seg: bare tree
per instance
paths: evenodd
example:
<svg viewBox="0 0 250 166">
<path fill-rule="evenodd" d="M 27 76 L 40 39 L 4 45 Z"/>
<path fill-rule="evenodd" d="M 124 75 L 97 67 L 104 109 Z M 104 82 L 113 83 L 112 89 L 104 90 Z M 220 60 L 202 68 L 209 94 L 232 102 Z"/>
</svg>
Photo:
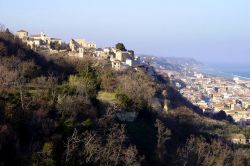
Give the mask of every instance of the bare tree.
<svg viewBox="0 0 250 166">
<path fill-rule="evenodd" d="M 4 25 L 0 23 L 0 32 L 5 32 L 6 29 Z"/>
<path fill-rule="evenodd" d="M 220 139 L 214 139 L 208 142 L 205 138 L 192 136 L 187 140 L 186 145 L 178 149 L 177 154 L 176 164 L 181 165 L 231 165 L 235 166 L 242 165 L 249 165 L 249 155 L 246 155 L 246 153 L 240 149 L 235 150 L 227 144 L 227 143 Z"/>
<path fill-rule="evenodd" d="M 32 103 L 32 99 L 31 97 L 27 95 L 27 90 L 25 86 L 25 78 L 23 76 L 19 76 L 21 77 L 17 77 L 19 78 L 17 79 L 15 84 L 19 92 L 21 104 L 21 107 L 23 111 L 27 110 Z"/>
<path fill-rule="evenodd" d="M 93 109 L 91 104 L 88 98 L 82 96 L 76 95 L 71 96 L 69 95 L 58 95 L 57 99 L 57 103 L 56 107 L 63 117 L 67 117 L 74 118 L 80 113 L 90 116 L 95 116 L 95 110 Z"/>
<path fill-rule="evenodd" d="M 55 103 L 56 99 L 56 87 L 58 80 L 53 74 L 54 73 L 49 73 L 48 81 L 51 94 L 51 97 L 52 103 Z"/>
<path fill-rule="evenodd" d="M 67 143 L 65 145 L 66 149 L 65 160 L 66 163 L 69 162 L 69 161 L 71 158 L 73 154 L 77 149 L 79 145 L 79 143 L 83 142 L 82 141 L 78 135 L 78 133 L 77 129 L 74 129 L 74 131 L 72 135 L 72 136 L 67 139 Z"/>
<path fill-rule="evenodd" d="M 99 155 L 100 156 L 98 152 L 101 152 L 101 141 L 97 135 L 95 134 L 97 133 L 90 132 L 86 132 L 83 134 L 84 148 L 84 156 L 86 160 L 86 163 L 90 163 L 92 162 L 97 163 L 100 159 Z"/>
<path fill-rule="evenodd" d="M 117 126 L 119 125 L 115 125 L 110 129 L 109 133 L 110 132 L 107 137 L 107 142 L 105 147 L 104 150 L 103 162 L 106 163 L 103 165 L 109 165 L 113 162 L 114 165 L 117 165 L 119 162 L 123 146 L 124 140 L 125 142 L 125 130 L 124 125 L 121 125 L 121 127 Z"/>
<path fill-rule="evenodd" d="M 123 161 L 124 165 L 129 166 L 140 166 L 142 161 L 144 158 L 145 157 L 140 157 L 138 161 L 138 152 L 135 146 L 129 146 L 128 148 L 124 150 L 124 156 Z"/>
<path fill-rule="evenodd" d="M 164 157 L 164 156 L 166 152 L 165 142 L 169 139 L 170 139 L 171 134 L 171 130 L 170 130 L 166 127 L 165 127 L 164 123 L 163 123 L 158 119 L 156 119 L 155 126 L 157 129 L 157 145 L 156 150 L 158 158 L 162 161 L 163 161 Z"/>
<path fill-rule="evenodd" d="M 125 143 L 126 142 L 125 127 L 124 125 L 120 125 L 116 124 L 114 125 L 104 133 L 104 136 L 99 135 L 95 133 L 87 132 L 85 132 L 84 137 L 84 152 L 87 164 L 88 163 L 94 163 L 107 166 L 112 165 L 140 165 L 141 160 L 142 159 L 138 156 L 136 147 L 132 146 L 127 147 Z"/>
<path fill-rule="evenodd" d="M 152 99 L 152 98 L 155 94 L 156 88 L 155 89 L 155 84 L 152 80 L 144 71 L 138 70 L 137 72 L 131 71 L 123 75 L 118 78 L 118 81 L 120 85 L 121 92 L 127 96 L 128 98 L 132 100 L 136 108 L 142 109 L 143 108 L 149 104 Z"/>
<path fill-rule="evenodd" d="M 17 72 L 13 71 L 14 70 L 9 70 L 9 69 L 2 65 L 0 65 L 0 86 L 2 87 L 9 86 L 13 85 L 15 81 L 17 78 Z"/>
</svg>

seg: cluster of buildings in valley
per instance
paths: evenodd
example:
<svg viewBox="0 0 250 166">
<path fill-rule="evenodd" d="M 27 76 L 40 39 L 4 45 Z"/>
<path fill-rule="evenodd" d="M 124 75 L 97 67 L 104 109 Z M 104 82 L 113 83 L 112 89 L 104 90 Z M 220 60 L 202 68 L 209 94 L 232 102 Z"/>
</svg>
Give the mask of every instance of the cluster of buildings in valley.
<svg viewBox="0 0 250 166">
<path fill-rule="evenodd" d="M 176 82 L 175 81 L 175 86 L 179 89 L 180 93 L 192 103 L 198 106 L 202 109 L 204 113 L 212 114 L 217 113 L 223 110 L 226 114 L 231 116 L 235 122 L 239 123 L 241 126 L 250 125 L 250 81 L 244 80 L 240 80 L 237 76 L 233 79 L 226 78 L 214 76 L 205 76 L 200 73 L 194 72 L 191 76 L 187 76 L 183 77 L 182 75 L 175 75 L 174 78 L 176 80 L 181 80 Z M 185 87 L 184 85 L 179 82 L 185 83 Z"/>
<path fill-rule="evenodd" d="M 111 63 L 114 70 L 124 70 L 130 67 L 142 67 L 143 65 L 140 60 L 139 56 L 136 56 L 132 50 L 126 51 L 122 51 L 113 47 L 99 48 L 97 48 L 95 43 L 93 42 L 89 42 L 84 39 L 71 39 L 69 43 L 64 43 L 61 39 L 47 36 L 45 33 L 41 32 L 40 34 L 36 35 L 29 35 L 28 31 L 22 30 L 21 30 L 16 32 L 16 36 L 22 40 L 25 43 L 32 49 L 37 50 L 46 50 L 50 52 L 51 53 L 55 53 L 59 51 L 62 52 L 66 52 L 68 56 L 72 56 L 82 58 L 87 54 L 89 54 L 94 57 L 102 59 L 109 59 Z M 150 69 L 148 65 L 145 69 L 150 71 L 153 69 Z"/>
</svg>

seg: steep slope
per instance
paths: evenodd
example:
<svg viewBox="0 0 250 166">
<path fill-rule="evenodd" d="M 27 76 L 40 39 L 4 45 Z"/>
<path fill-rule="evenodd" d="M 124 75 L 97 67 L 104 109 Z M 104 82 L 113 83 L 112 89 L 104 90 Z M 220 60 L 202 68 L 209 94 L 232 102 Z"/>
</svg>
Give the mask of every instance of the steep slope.
<svg viewBox="0 0 250 166">
<path fill-rule="evenodd" d="M 12 74 L 24 74 L 28 78 L 32 78 L 43 75 L 46 76 L 50 74 L 51 73 L 56 76 L 61 76 L 62 79 L 69 74 L 74 72 L 74 71 L 73 67 L 68 64 L 62 59 L 57 59 L 56 61 L 52 59 L 47 59 L 39 54 L 30 49 L 23 43 L 13 35 L 10 33 L 0 32 L 0 61 L 2 69 L 3 72 L 4 68 L 8 71 L 13 71 L 14 73 Z M 25 64 L 23 63 L 26 62 Z"/>
</svg>

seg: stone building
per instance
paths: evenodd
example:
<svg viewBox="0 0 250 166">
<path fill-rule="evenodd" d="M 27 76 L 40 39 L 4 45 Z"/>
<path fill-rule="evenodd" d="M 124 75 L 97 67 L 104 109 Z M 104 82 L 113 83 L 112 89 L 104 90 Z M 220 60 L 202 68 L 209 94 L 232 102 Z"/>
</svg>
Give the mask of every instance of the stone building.
<svg viewBox="0 0 250 166">
<path fill-rule="evenodd" d="M 40 40 L 41 42 L 41 44 L 45 45 L 49 45 L 48 46 L 53 42 L 57 42 L 61 45 L 62 44 L 62 40 L 60 39 L 47 36 L 46 35 L 44 32 L 40 32 L 42 33 L 36 35 L 32 35 L 31 34 L 30 39 L 35 40 Z"/>
<path fill-rule="evenodd" d="M 16 36 L 21 39 L 22 39 L 28 38 L 28 32 L 24 30 L 20 30 L 16 32 Z"/>
<path fill-rule="evenodd" d="M 112 68 L 116 70 L 123 70 L 128 68 L 129 67 L 133 67 L 135 63 L 135 60 L 134 51 L 122 51 L 115 49 L 114 49 L 113 48 L 111 52 L 114 54 L 110 54 L 111 56 L 110 60 L 112 64 Z M 115 50 L 115 52 L 112 51 L 114 50 Z"/>
<path fill-rule="evenodd" d="M 29 33 L 27 31 L 23 30 L 20 30 L 16 32 L 16 36 L 21 39 L 29 46 L 33 49 L 33 48 L 42 47 L 46 48 L 50 48 L 50 44 L 54 42 L 58 42 L 61 46 L 62 44 L 62 40 L 60 39 L 47 36 L 46 35 L 44 32 L 39 33 L 41 34 L 34 35 L 30 35 L 29 37 Z"/>
<path fill-rule="evenodd" d="M 79 48 L 95 49 L 96 49 L 96 44 L 91 42 L 89 42 L 84 39 L 71 39 L 69 45 L 69 46 L 71 50 L 71 51 L 75 51 L 75 52 L 79 51 Z"/>
<path fill-rule="evenodd" d="M 116 60 L 123 61 L 121 62 L 126 62 L 126 59 L 129 59 L 133 60 L 134 59 L 134 55 L 131 53 L 127 51 L 117 51 L 115 55 Z"/>
</svg>

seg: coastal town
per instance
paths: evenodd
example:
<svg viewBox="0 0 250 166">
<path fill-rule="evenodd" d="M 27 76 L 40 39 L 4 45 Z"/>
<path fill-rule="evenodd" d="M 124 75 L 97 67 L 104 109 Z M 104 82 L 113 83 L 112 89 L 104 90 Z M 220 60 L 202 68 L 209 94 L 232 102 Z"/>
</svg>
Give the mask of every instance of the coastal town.
<svg viewBox="0 0 250 166">
<path fill-rule="evenodd" d="M 194 104 L 198 106 L 202 109 L 204 113 L 208 113 L 210 114 L 217 113 L 220 111 L 224 111 L 226 114 L 231 116 L 235 122 L 239 123 L 242 126 L 246 126 L 244 125 L 250 124 L 250 81 L 240 80 L 237 76 L 232 80 L 214 76 L 207 77 L 203 76 L 200 72 L 199 74 L 194 74 L 194 77 L 181 78 L 181 80 L 188 84 L 186 87 L 180 90 L 183 95 Z"/>
<path fill-rule="evenodd" d="M 170 70 L 158 69 L 158 72 L 168 75 L 173 86 L 178 89 L 181 94 L 189 101 L 193 104 L 199 107 L 203 112 L 205 114 L 209 116 L 213 116 L 214 114 L 223 113 L 227 116 L 233 118 L 231 119 L 242 127 L 250 124 L 250 80 L 243 79 L 238 77 L 233 77 L 231 78 L 213 75 L 206 74 L 196 68 L 190 67 L 192 68 L 183 67 L 183 71 L 176 71 Z"/>
</svg>

